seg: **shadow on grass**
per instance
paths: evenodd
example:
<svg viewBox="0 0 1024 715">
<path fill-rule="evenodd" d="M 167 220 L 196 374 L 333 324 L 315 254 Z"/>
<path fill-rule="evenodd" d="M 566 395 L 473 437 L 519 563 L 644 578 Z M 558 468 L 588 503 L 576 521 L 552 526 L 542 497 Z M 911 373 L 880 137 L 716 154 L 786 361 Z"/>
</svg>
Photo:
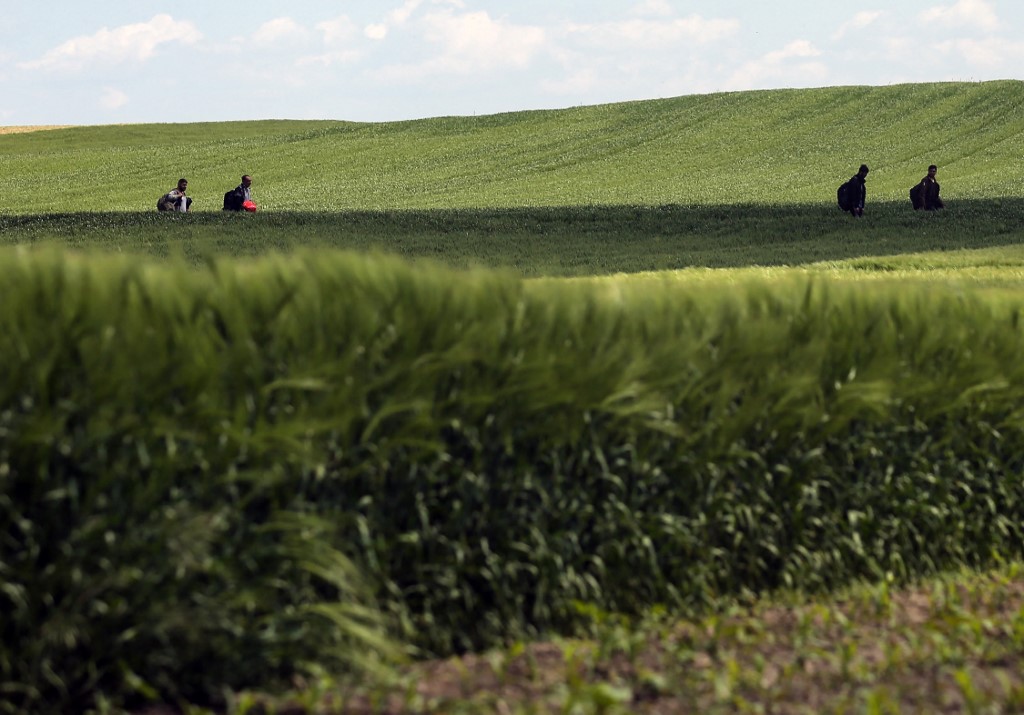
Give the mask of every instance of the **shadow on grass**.
<svg viewBox="0 0 1024 715">
<path fill-rule="evenodd" d="M 1024 242 L 1024 198 L 952 201 L 942 212 L 914 212 L 907 203 L 869 203 L 866 215 L 858 220 L 830 205 L 600 206 L 408 210 L 350 210 L 319 212 L 267 210 L 257 214 L 199 212 L 188 215 L 120 212 L 19 215 L 0 215 L 0 245 L 42 242 L 77 248 L 91 248 L 163 256 L 179 254 L 193 261 L 210 255 L 253 256 L 308 247 L 388 252 L 414 259 L 431 259 L 461 267 L 481 266 L 510 268 L 524 275 L 588 275 L 701 267 L 723 267 L 797 265 L 854 258 L 1013 245 Z"/>
</svg>

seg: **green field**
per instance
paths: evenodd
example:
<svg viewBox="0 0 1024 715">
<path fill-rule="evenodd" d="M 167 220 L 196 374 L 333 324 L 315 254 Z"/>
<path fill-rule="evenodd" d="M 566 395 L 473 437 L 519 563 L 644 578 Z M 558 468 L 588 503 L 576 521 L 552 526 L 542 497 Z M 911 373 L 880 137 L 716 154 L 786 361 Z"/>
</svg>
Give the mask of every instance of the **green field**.
<svg viewBox="0 0 1024 715">
<path fill-rule="evenodd" d="M 274 122 L 94 127 L 0 136 L 0 171 L 5 178 L 0 204 L 0 242 L 46 241 L 154 253 L 252 255 L 304 245 L 383 250 L 410 257 L 435 258 L 458 265 L 504 266 L 529 275 L 578 275 L 675 269 L 688 266 L 794 265 L 816 261 L 1011 244 L 1022 232 L 1024 184 L 1017 162 L 1024 149 L 1024 85 L 1020 81 L 739 93 L 474 118 L 445 118 L 388 124 L 328 122 Z M 870 164 L 868 221 L 856 225 L 834 208 L 835 188 L 863 162 Z M 910 213 L 906 193 L 932 163 L 938 164 L 945 195 L 954 210 L 941 217 Z M 265 213 L 245 217 L 221 215 L 222 196 L 244 171 L 254 175 L 254 192 Z M 188 176 L 197 214 L 186 218 L 155 215 L 154 202 L 181 177 Z"/>
<path fill-rule="evenodd" d="M 15 214 L 81 211 L 148 211 L 181 175 L 190 179 L 190 192 L 203 210 L 219 210 L 223 192 L 235 186 L 242 172 L 254 175 L 254 191 L 266 211 L 310 212 L 604 206 L 700 206 L 833 204 L 835 187 L 865 161 L 872 167 L 870 197 L 877 201 L 906 201 L 906 192 L 935 162 L 951 199 L 1021 198 L 1024 185 L 1019 169 L 1024 119 L 1024 85 L 1018 81 L 734 93 L 473 118 L 446 118 L 386 124 L 355 124 L 339 122 L 276 122 L 81 128 L 2 137 L 3 207 Z"/>
<path fill-rule="evenodd" d="M 0 135 L 0 612 L 0 711 L 116 711 L 160 703 L 245 711 L 274 702 L 326 712 L 343 700 L 352 712 L 830 712 L 1013 711 L 1021 702 L 1024 529 L 1024 291 L 1023 82 L 1005 82 L 733 93 L 563 110 L 379 124 L 281 122 L 85 127 Z M 835 188 L 863 162 L 871 165 L 867 215 L 856 220 L 835 208 Z M 905 193 L 935 162 L 948 209 L 915 214 Z M 257 215 L 223 214 L 219 200 L 244 171 L 253 175 Z M 198 207 L 192 215 L 158 215 L 153 204 L 184 175 Z"/>
</svg>

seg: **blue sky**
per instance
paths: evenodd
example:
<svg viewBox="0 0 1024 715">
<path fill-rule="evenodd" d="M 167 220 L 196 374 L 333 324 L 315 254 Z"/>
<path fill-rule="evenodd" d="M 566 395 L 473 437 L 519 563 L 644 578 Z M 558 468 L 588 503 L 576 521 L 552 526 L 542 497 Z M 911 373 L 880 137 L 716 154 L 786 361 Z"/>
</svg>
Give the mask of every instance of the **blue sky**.
<svg viewBox="0 0 1024 715">
<path fill-rule="evenodd" d="M 240 0 L 121 1 L 40 3 L 27 0 L 0 0 L 0 125 L 75 124 L 214 121 L 276 118 L 378 121 L 449 115 L 476 115 L 747 89 L 1019 78 L 1024 74 L 1024 3 L 1020 0 L 862 0 L 856 3 L 804 0 L 694 2 L 683 0 Z"/>
</svg>

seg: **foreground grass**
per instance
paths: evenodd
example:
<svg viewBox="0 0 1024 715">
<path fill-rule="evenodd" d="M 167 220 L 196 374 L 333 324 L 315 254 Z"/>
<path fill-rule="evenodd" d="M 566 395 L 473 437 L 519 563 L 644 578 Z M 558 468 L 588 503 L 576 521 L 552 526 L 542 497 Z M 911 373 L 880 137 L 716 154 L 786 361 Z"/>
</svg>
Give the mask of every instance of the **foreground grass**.
<svg viewBox="0 0 1024 715">
<path fill-rule="evenodd" d="M 280 698 L 269 698 L 254 692 L 236 694 L 231 712 L 250 713 L 257 703 L 267 713 L 639 713 L 662 714 L 750 713 L 1019 713 L 1024 704 L 1024 566 L 1014 564 L 985 572 L 958 572 L 897 589 L 884 579 L 811 600 L 793 595 L 721 606 L 712 616 L 682 622 L 659 612 L 638 621 L 594 611 L 589 638 L 516 644 L 507 648 L 409 666 L 388 685 L 365 687 L 328 678 L 307 684 Z"/>
<path fill-rule="evenodd" d="M 0 515 L 3 622 L 0 675 L 13 703 L 68 710 L 157 699 L 216 703 L 226 692 L 363 668 L 362 654 L 390 651 L 388 635 L 442 656 L 581 631 L 599 610 L 637 615 L 662 604 L 675 615 L 713 613 L 725 599 L 795 588 L 822 595 L 866 577 L 900 584 L 963 566 L 982 568 L 1021 557 L 1024 485 L 1020 478 L 1022 292 L 980 253 L 973 257 L 982 292 L 947 269 L 962 256 L 940 254 L 947 266 L 903 265 L 888 282 L 856 268 L 748 269 L 692 278 L 675 275 L 525 281 L 507 272 L 428 270 L 396 260 L 320 251 L 248 261 L 217 259 L 200 268 L 137 257 L 10 249 L 0 263 Z"/>
</svg>

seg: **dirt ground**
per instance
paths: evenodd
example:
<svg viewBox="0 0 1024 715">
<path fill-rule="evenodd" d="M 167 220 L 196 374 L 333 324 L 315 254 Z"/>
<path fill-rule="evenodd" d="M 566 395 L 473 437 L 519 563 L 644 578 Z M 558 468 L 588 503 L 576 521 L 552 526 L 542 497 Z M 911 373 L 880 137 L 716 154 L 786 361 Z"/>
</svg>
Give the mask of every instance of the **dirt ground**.
<svg viewBox="0 0 1024 715">
<path fill-rule="evenodd" d="M 985 577 L 976 582 L 958 581 L 891 593 L 882 585 L 824 605 L 766 606 L 686 623 L 606 624 L 591 639 L 518 645 L 507 650 L 409 665 L 397 683 L 369 690 L 353 687 L 315 696 L 316 708 L 285 701 L 256 710 L 267 713 L 388 713 L 639 713 L 645 715 L 724 713 L 1024 713 L 1024 576 Z"/>
<path fill-rule="evenodd" d="M 39 125 L 37 126 L 0 126 L 0 135 L 23 133 L 49 130 L 67 128 L 68 125 Z"/>
<path fill-rule="evenodd" d="M 956 579 L 892 592 L 883 585 L 819 603 L 757 604 L 686 622 L 657 617 L 640 623 L 612 620 L 594 627 L 590 637 L 511 645 L 502 650 L 415 663 L 404 666 L 395 681 L 385 685 L 334 685 L 324 693 L 314 684 L 297 684 L 296 692 L 280 701 L 254 696 L 264 703 L 248 712 L 370 714 L 485 712 L 494 713 L 565 713 L 628 712 L 654 715 L 692 713 L 886 713 L 1024 712 L 1024 575 Z M 0 135 L 61 129 L 55 125 L 0 127 Z M 176 710 L 152 709 L 152 715 Z"/>
</svg>

